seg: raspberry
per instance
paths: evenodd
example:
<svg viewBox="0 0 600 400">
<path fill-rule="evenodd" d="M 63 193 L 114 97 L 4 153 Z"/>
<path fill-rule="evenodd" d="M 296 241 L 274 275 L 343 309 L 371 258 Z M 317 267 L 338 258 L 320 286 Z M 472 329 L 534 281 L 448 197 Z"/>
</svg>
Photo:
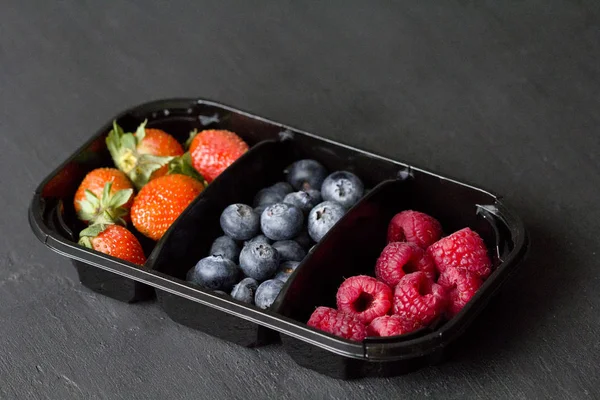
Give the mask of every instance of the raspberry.
<svg viewBox="0 0 600 400">
<path fill-rule="evenodd" d="M 392 290 L 384 283 L 378 281 L 374 278 L 369 276 L 361 275 L 346 279 L 339 288 L 336 297 L 338 310 L 353 316 L 366 324 L 370 322 L 375 318 L 386 314 L 390 310 L 392 303 Z"/>
<path fill-rule="evenodd" d="M 318 307 L 313 313 L 307 323 L 307 325 L 316 329 L 347 339 L 355 341 L 362 341 L 366 336 L 366 326 L 359 320 L 352 316 L 328 307 Z"/>
<path fill-rule="evenodd" d="M 484 279 L 491 274 L 491 262 L 485 244 L 479 235 L 469 228 L 465 228 L 437 241 L 426 250 L 432 257 L 440 274 L 444 273 L 448 268 L 455 268 L 466 269 Z"/>
<path fill-rule="evenodd" d="M 434 218 L 426 214 L 416 211 L 408 210 L 399 213 L 394 216 L 390 222 L 388 228 L 388 242 L 407 242 L 412 243 L 422 248 L 426 248 L 440 238 L 442 233 L 442 228 L 439 222 Z"/>
<path fill-rule="evenodd" d="M 377 278 L 392 287 L 396 286 L 402 277 L 409 273 L 420 271 L 424 272 L 430 280 L 435 280 L 436 276 L 436 269 L 432 258 L 427 252 L 414 244 L 401 242 L 392 242 L 387 245 L 382 252 L 376 263 L 375 270 Z"/>
<path fill-rule="evenodd" d="M 479 288 L 482 284 L 482 280 L 477 275 L 472 273 L 465 269 L 452 268 L 448 268 L 440 277 L 438 281 L 439 285 L 445 288 L 448 295 L 449 300 L 446 312 L 447 316 L 450 318 L 457 314 L 468 302 L 476 293 Z"/>
<path fill-rule="evenodd" d="M 373 320 L 367 328 L 367 336 L 375 337 L 392 336 L 400 335 L 414 331 L 422 326 L 418 323 L 411 319 L 406 319 L 396 315 L 384 315 Z"/>
<path fill-rule="evenodd" d="M 427 325 L 441 315 L 445 308 L 447 300 L 447 295 L 445 289 L 439 285 L 432 282 L 424 273 L 419 271 L 404 276 L 395 288 L 394 296 L 393 313 L 407 319 L 412 319 L 423 325 Z"/>
</svg>

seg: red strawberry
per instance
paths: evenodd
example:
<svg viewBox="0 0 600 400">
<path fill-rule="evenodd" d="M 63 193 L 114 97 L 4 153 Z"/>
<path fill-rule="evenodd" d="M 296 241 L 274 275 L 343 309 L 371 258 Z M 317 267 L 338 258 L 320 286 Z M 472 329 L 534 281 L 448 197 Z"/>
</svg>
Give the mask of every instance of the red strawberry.
<svg viewBox="0 0 600 400">
<path fill-rule="evenodd" d="M 154 240 L 159 240 L 177 218 L 192 201 L 201 193 L 204 188 L 203 184 L 197 180 L 185 175 L 177 174 L 171 174 L 154 179 L 144 186 L 135 198 L 131 211 L 131 216 L 133 224 L 137 230 L 146 236 Z"/>
<path fill-rule="evenodd" d="M 208 183 L 202 175 L 193 167 L 190 153 L 186 152 L 181 156 L 175 158 L 165 167 L 168 167 L 168 174 L 180 174 L 189 176 L 203 183 L 204 187 L 208 185 Z"/>
<path fill-rule="evenodd" d="M 80 234 L 79 244 L 92 249 L 103 253 L 138 265 L 142 265 L 147 261 L 141 245 L 135 236 L 128 230 L 121 226 L 113 224 L 94 224 L 83 230 Z"/>
<path fill-rule="evenodd" d="M 44 197 L 52 197 L 59 198 L 64 197 L 74 190 L 78 181 L 83 177 L 84 172 L 77 162 L 71 161 L 64 165 L 62 169 L 47 182 L 43 188 L 41 195 Z"/>
<path fill-rule="evenodd" d="M 100 168 L 92 171 L 86 175 L 76 192 L 74 198 L 74 205 L 78 218 L 85 222 L 92 223 L 118 223 L 124 225 L 129 221 L 129 213 L 133 200 L 133 187 L 130 181 L 124 173 L 114 168 Z"/>
<path fill-rule="evenodd" d="M 184 154 L 183 148 L 175 138 L 162 130 L 145 128 L 147 121 L 144 121 L 137 129 L 135 133 L 125 133 L 117 123 L 113 121 L 113 128 L 108 135 L 106 143 L 116 166 L 127 175 L 138 189 L 142 187 L 152 179 L 165 175 L 168 170 L 167 164 L 176 157 Z"/>
<path fill-rule="evenodd" d="M 190 148 L 190 152 L 192 160 L 192 164 L 197 171 L 202 174 L 209 184 L 230 165 L 248 150 L 248 146 L 239 136 L 232 132 L 225 130 L 204 130 L 197 134 L 192 133 Z"/>
</svg>

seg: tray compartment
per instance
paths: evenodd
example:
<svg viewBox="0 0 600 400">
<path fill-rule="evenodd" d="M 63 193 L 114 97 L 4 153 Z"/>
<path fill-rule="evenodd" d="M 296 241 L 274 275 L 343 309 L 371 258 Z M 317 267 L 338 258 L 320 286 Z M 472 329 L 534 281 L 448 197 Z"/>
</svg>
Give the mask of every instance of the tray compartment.
<svg viewBox="0 0 600 400">
<path fill-rule="evenodd" d="M 184 143 L 193 129 L 227 129 L 234 130 L 251 146 L 266 138 L 276 138 L 281 129 L 260 120 L 250 118 L 226 108 L 196 100 L 176 100 L 150 102 L 131 109 L 113 118 L 126 131 L 134 131 L 141 122 L 148 120 L 147 128 L 159 128 L 174 136 L 180 143 Z M 80 148 L 64 163 L 51 173 L 39 189 L 45 216 L 53 220 L 52 224 L 63 239 L 77 243 L 78 233 L 86 226 L 75 217 L 73 206 L 73 196 L 80 182 L 87 173 L 96 168 L 114 166 L 105 142 L 107 134 L 113 128 L 111 119 L 84 145 Z M 85 261 L 73 260 L 80 282 L 89 289 L 120 301 L 134 302 L 154 299 L 154 290 L 148 286 L 105 270 L 100 270 Z M 131 229 L 143 246 L 146 255 L 150 256 L 157 243 L 143 236 L 133 229 Z M 146 267 L 152 268 L 151 263 L 146 263 Z"/>
<path fill-rule="evenodd" d="M 354 171 L 370 188 L 385 176 L 395 177 L 399 166 L 386 164 L 377 165 L 379 161 L 350 149 L 301 133 L 285 130 L 278 136 L 278 140 L 271 140 L 260 142 L 221 175 L 219 180 L 212 183 L 187 209 L 164 237 L 157 250 L 153 253 L 151 263 L 154 269 L 172 277 L 182 284 L 189 285 L 185 280 L 186 273 L 202 258 L 206 256 L 214 239 L 222 235 L 219 220 L 221 212 L 229 205 L 235 203 L 251 204 L 256 193 L 263 188 L 285 179 L 283 170 L 295 161 L 305 158 L 315 159 L 323 163 L 330 172 L 342 169 Z M 262 345 L 277 340 L 277 335 L 253 323 L 234 319 L 230 322 L 225 321 L 229 316 L 222 316 L 224 329 L 216 328 L 206 306 L 159 290 L 158 296 L 166 312 L 173 320 L 187 326 L 236 343 L 248 346 Z M 278 297 L 270 311 L 277 313 L 281 303 Z M 240 307 L 254 307 L 240 303 Z M 235 332 L 234 336 L 230 336 L 228 332 Z M 241 332 L 248 333 L 244 338 Z M 287 282 L 294 279 L 293 274 Z"/>
<path fill-rule="evenodd" d="M 299 364 L 337 378 L 348 379 L 369 375 L 391 375 L 405 373 L 425 365 L 437 363 L 443 359 L 446 342 L 441 340 L 445 332 L 451 332 L 447 337 L 452 337 L 456 329 L 462 332 L 485 305 L 503 279 L 498 270 L 503 264 L 503 259 L 511 257 L 516 246 L 510 228 L 498 209 L 500 204 L 494 196 L 462 184 L 414 170 L 410 179 L 396 179 L 383 182 L 375 188 L 340 221 L 319 244 L 296 272 L 293 280 L 281 291 L 279 313 L 299 323 L 305 323 L 317 306 L 325 306 L 336 308 L 335 297 L 338 288 L 345 278 L 361 274 L 374 276 L 375 262 L 385 246 L 388 223 L 396 213 L 411 209 L 427 213 L 438 219 L 448 234 L 468 226 L 479 233 L 487 244 L 493 263 L 494 271 L 473 299 L 460 313 L 448 322 L 441 321 L 431 326 L 403 336 L 391 338 L 368 338 L 362 342 L 364 354 L 336 355 L 322 349 L 317 349 L 300 340 L 282 335 L 282 341 L 289 354 Z M 324 333 L 337 341 L 352 342 Z"/>
</svg>

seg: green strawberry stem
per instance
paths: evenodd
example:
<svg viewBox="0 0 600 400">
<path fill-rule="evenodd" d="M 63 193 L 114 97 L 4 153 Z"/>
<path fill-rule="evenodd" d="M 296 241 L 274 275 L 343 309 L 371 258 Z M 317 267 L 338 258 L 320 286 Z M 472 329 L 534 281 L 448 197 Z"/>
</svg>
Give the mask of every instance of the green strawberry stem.
<svg viewBox="0 0 600 400">
<path fill-rule="evenodd" d="M 127 215 L 129 211 L 124 206 L 130 199 L 133 194 L 133 189 L 126 189 L 120 190 L 111 195 L 112 182 L 107 182 L 104 187 L 102 195 L 99 199 L 95 194 L 88 190 L 85 191 L 85 199 L 79 201 L 81 208 L 78 213 L 78 218 L 91 224 L 117 224 L 125 226 L 126 223 L 123 217 Z"/>
<path fill-rule="evenodd" d="M 198 131 L 199 130 L 195 129 L 190 132 L 189 137 L 186 141 L 184 145 L 185 149 L 188 150 L 189 150 L 190 147 L 193 140 L 198 133 Z"/>
<path fill-rule="evenodd" d="M 190 153 L 186 152 L 182 156 L 173 158 L 169 163 L 169 169 L 168 174 L 180 174 L 189 176 L 201 182 L 206 187 L 208 184 L 202 175 L 193 167 Z"/>
<path fill-rule="evenodd" d="M 89 248 L 93 250 L 92 239 L 96 237 L 107 228 L 111 224 L 100 223 L 91 225 L 85 229 L 80 232 L 80 238 L 78 243 L 83 246 Z"/>
<path fill-rule="evenodd" d="M 145 137 L 145 127 L 148 120 L 144 120 L 138 127 L 135 133 L 125 133 L 123 129 L 113 120 L 113 128 L 109 133 L 106 139 L 107 146 L 113 160 L 118 169 L 125 173 L 130 179 L 138 190 L 150 181 L 151 174 L 168 163 L 175 157 L 169 156 L 157 156 L 149 154 L 138 153 L 137 148 L 140 143 Z"/>
</svg>

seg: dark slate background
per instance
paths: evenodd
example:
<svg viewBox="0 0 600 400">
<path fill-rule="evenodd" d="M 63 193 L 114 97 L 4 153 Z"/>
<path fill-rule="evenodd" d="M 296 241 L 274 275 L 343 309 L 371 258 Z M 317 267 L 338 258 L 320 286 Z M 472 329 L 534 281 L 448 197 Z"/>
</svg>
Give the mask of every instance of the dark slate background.
<svg viewBox="0 0 600 400">
<path fill-rule="evenodd" d="M 3 0 L 0 4 L 0 100 L 1 198 L 0 227 L 0 398 L 101 399 L 221 398 L 422 398 L 596 398 L 600 396 L 599 282 L 600 90 L 600 10 L 599 1 L 465 1 L 375 2 L 347 1 L 306 4 L 291 1 L 251 2 L 73 0 L 61 1 Z M 70 264 L 35 240 L 26 221 L 26 206 L 38 182 L 102 124 L 124 108 L 155 98 L 197 96 L 215 99 L 321 135 L 464 180 L 504 195 L 523 217 L 531 232 L 532 249 L 520 275 L 496 298 L 471 329 L 460 353 L 444 364 L 398 378 L 346 382 L 333 380 L 296 366 L 280 348 L 241 349 L 170 322 L 155 304 L 126 305 L 97 295 L 81 287 Z"/>
</svg>

